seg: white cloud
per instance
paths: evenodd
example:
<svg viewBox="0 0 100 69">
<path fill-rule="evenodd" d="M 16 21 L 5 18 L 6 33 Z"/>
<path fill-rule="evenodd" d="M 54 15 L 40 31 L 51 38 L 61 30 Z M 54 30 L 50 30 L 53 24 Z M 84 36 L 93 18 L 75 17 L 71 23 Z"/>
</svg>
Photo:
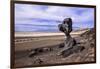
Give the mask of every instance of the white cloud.
<svg viewBox="0 0 100 69">
<path fill-rule="evenodd" d="M 82 8 L 70 7 L 66 7 L 52 6 L 47 6 L 47 8 L 43 9 L 45 6 L 33 5 L 20 4 L 16 4 L 15 7 L 15 23 L 18 24 L 36 24 L 36 23 L 40 25 L 45 24 L 50 24 L 50 22 L 35 22 L 37 23 L 33 22 L 31 21 L 33 20 L 29 20 L 30 18 L 33 19 L 35 18 L 40 19 L 50 20 L 61 21 L 65 18 L 67 17 L 71 17 L 72 18 L 74 23 L 82 23 L 94 20 L 94 18 L 93 14 L 94 16 L 93 11 L 94 13 L 93 9 L 89 8 Z"/>
</svg>

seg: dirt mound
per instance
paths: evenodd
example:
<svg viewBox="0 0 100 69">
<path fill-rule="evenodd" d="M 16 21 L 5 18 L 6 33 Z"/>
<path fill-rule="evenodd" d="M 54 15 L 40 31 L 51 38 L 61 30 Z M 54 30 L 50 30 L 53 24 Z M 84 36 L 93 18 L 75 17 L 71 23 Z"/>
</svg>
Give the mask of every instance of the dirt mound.
<svg viewBox="0 0 100 69">
<path fill-rule="evenodd" d="M 87 37 L 96 39 L 95 38 L 95 32 L 94 28 L 93 28 L 89 29 L 89 30 L 82 34 L 81 33 L 81 37 L 87 38 L 85 37 Z"/>
</svg>

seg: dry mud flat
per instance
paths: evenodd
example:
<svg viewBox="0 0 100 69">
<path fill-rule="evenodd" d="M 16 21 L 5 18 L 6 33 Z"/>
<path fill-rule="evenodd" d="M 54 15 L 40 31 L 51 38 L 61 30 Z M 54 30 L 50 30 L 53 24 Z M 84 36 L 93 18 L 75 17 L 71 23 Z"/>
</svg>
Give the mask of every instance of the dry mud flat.
<svg viewBox="0 0 100 69">
<path fill-rule="evenodd" d="M 16 48 L 15 55 L 15 67 L 22 67 L 26 66 L 24 67 L 31 66 L 44 65 L 55 64 L 70 63 L 85 62 L 94 62 L 95 60 L 95 37 L 94 30 L 92 29 L 90 30 L 89 30 L 82 34 L 78 35 L 76 36 L 78 37 L 73 37 L 76 39 L 76 43 L 75 48 L 76 48 L 75 52 L 73 49 L 71 52 L 67 52 L 67 56 L 65 57 L 61 55 L 59 57 L 57 54 L 63 47 L 64 37 L 65 39 L 64 35 L 59 36 L 45 37 L 39 37 L 31 38 L 31 40 L 32 41 L 27 42 L 27 41 L 23 43 L 24 42 L 20 43 L 15 43 Z M 84 46 L 84 49 L 78 51 L 77 46 Z M 20 46 L 20 48 L 18 47 L 17 49 L 17 46 Z M 29 49 L 26 48 L 28 47 Z M 29 38 L 26 39 L 29 39 L 30 40 Z"/>
</svg>

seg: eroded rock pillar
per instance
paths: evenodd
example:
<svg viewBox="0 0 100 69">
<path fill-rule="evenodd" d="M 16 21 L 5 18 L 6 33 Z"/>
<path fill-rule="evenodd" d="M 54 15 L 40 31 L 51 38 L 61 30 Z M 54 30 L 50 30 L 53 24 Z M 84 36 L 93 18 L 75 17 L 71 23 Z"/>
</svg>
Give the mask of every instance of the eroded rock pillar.
<svg viewBox="0 0 100 69">
<path fill-rule="evenodd" d="M 58 55 L 60 55 L 64 52 L 63 51 L 67 50 L 72 47 L 73 47 L 74 42 L 75 40 L 71 37 L 70 33 L 72 30 L 72 19 L 70 18 L 65 18 L 63 22 L 63 23 L 58 25 L 59 30 L 65 34 L 66 38 L 64 42 L 64 46 L 58 53 Z"/>
</svg>

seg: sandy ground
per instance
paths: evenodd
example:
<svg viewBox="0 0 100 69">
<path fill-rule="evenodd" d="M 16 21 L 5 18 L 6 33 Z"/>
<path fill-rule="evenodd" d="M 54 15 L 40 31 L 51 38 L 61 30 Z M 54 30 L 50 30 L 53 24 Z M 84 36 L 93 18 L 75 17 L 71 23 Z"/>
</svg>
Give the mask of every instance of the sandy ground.
<svg viewBox="0 0 100 69">
<path fill-rule="evenodd" d="M 54 33 L 48 32 L 49 33 L 40 32 L 42 33 L 38 32 L 33 33 L 35 32 L 16 32 L 15 35 L 15 50 L 20 51 L 21 50 L 25 50 L 35 48 L 47 46 L 51 46 L 59 44 L 63 42 L 64 42 L 65 37 L 64 33 L 58 32 Z M 72 32 L 71 35 L 73 37 L 77 37 L 81 34 L 87 31 L 88 30 L 81 30 L 83 31 Z"/>
<path fill-rule="evenodd" d="M 51 32 L 53 33 L 49 32 L 15 32 L 15 37 L 34 37 L 47 36 L 53 36 L 64 35 L 64 33 L 60 32 Z M 84 30 L 74 31 L 71 32 L 71 35 L 76 35 L 81 34 L 89 30 L 87 29 Z"/>
<path fill-rule="evenodd" d="M 17 42 L 15 42 L 15 50 L 17 51 L 28 50 L 33 48 L 37 48 L 41 47 L 50 46 L 56 45 L 61 43 L 64 42 L 64 38 L 66 37 L 62 36 L 46 36 L 44 37 L 35 37 L 25 38 L 17 39 Z"/>
<path fill-rule="evenodd" d="M 27 33 L 21 33 L 17 32 L 15 36 L 15 67 L 31 66 L 39 65 L 52 64 L 70 63 L 73 62 L 91 62 L 95 61 L 95 56 L 94 52 L 95 52 L 94 40 L 92 40 L 92 38 L 87 39 L 87 36 L 84 36 L 85 35 L 88 35 L 83 33 L 86 33 L 84 32 L 90 31 L 88 30 L 83 30 L 85 31 L 80 31 L 71 33 L 72 37 L 75 38 L 76 41 L 80 43 L 76 45 L 79 46 L 84 46 L 85 48 L 86 49 L 81 52 L 76 53 L 72 53 L 71 55 L 66 57 L 58 56 L 57 55 L 57 51 L 58 53 L 61 48 L 59 48 L 60 44 L 62 44 L 64 41 L 65 37 L 63 33 L 45 33 L 47 34 L 41 33 L 42 34 L 38 33 L 34 33 L 34 36 L 32 32 L 27 34 L 29 34 L 30 35 L 26 35 Z M 40 51 L 39 53 L 32 57 L 29 57 L 29 56 L 32 51 L 33 50 L 38 48 L 43 48 L 50 49 L 52 50 Z M 92 45 L 91 44 L 89 39 L 91 39 Z M 88 36 L 89 37 L 90 37 L 90 35 Z M 84 34 L 83 36 L 82 33 L 83 35 Z"/>
</svg>

